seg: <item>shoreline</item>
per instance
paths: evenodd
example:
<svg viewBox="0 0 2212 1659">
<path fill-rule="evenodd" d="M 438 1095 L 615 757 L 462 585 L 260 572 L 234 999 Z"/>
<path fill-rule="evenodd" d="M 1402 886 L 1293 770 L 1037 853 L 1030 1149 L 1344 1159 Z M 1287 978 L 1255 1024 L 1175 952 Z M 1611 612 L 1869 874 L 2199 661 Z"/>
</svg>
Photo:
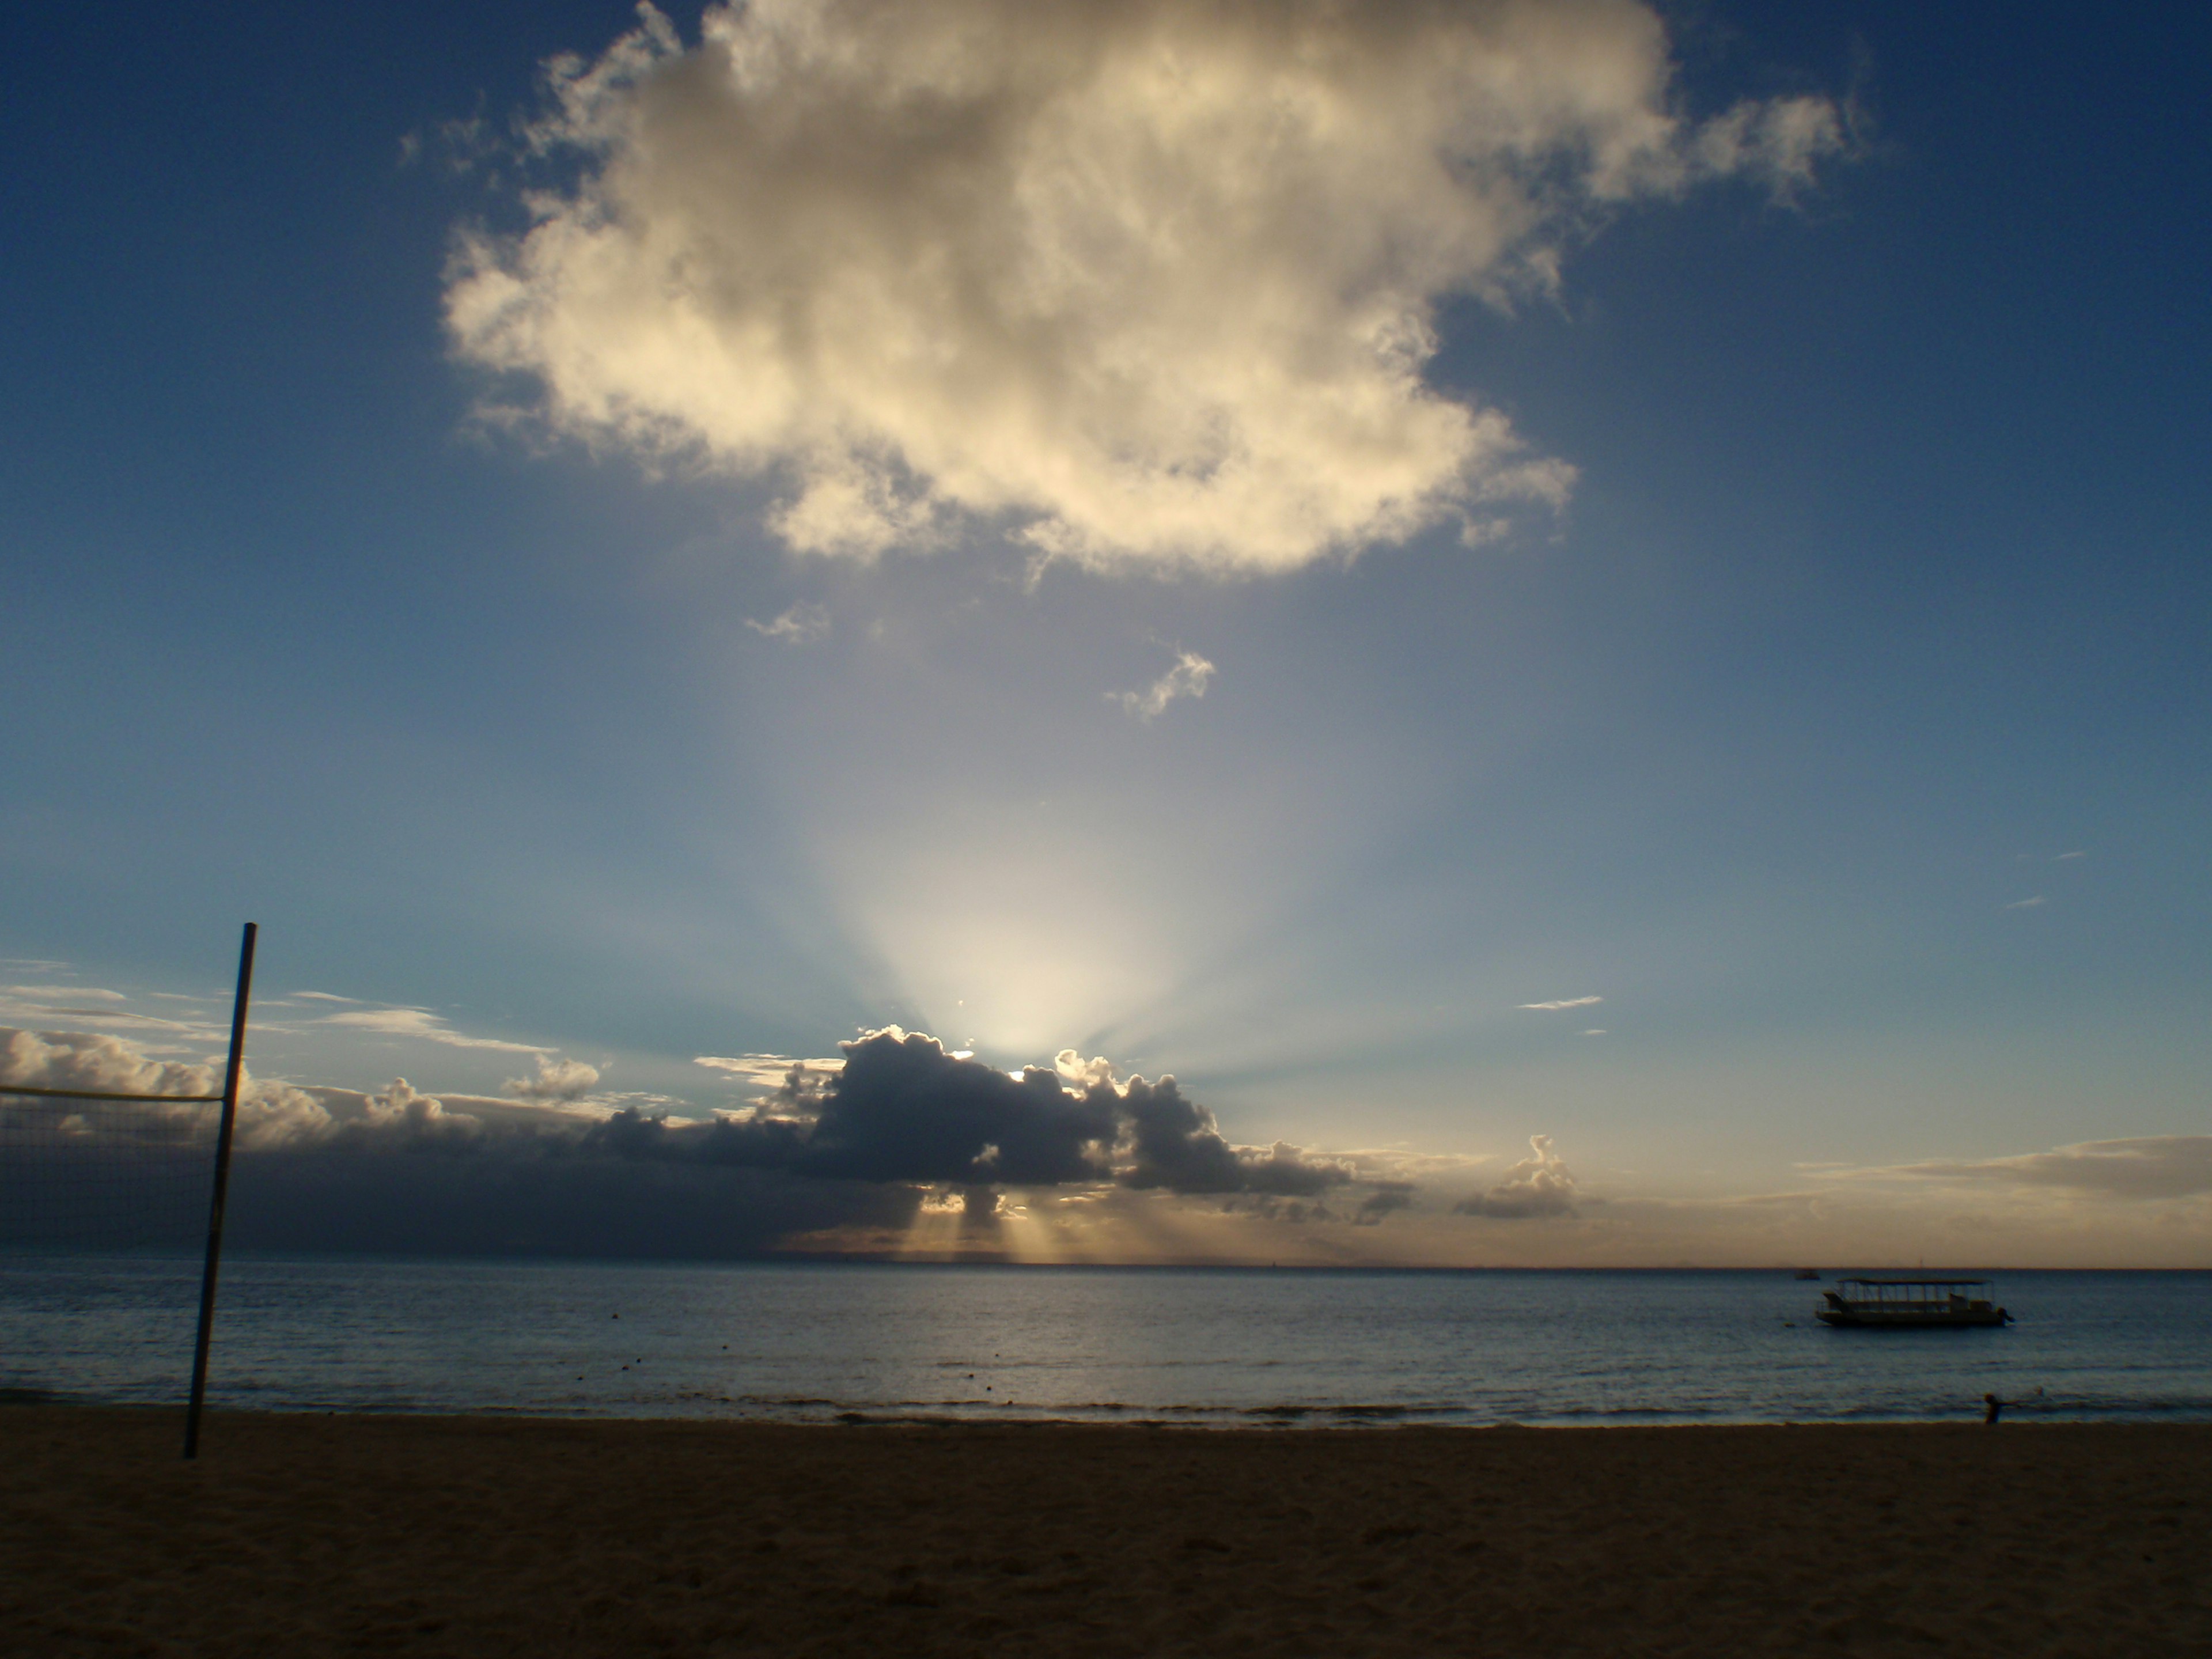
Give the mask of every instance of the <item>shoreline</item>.
<svg viewBox="0 0 2212 1659">
<path fill-rule="evenodd" d="M 1281 1438 L 1283 1413 L 1273 1409 L 1223 1411 L 1246 1420 L 1216 1424 L 1138 1414 L 1113 1419 L 1010 1416 L 1000 1419 L 850 1411 L 819 1419 L 690 1415 L 577 1413 L 523 1408 L 464 1412 L 440 1408 L 273 1407 L 266 1410 L 210 1402 L 203 1430 L 211 1435 L 218 1425 L 412 1425 L 453 1429 L 544 1427 L 614 1431 L 684 1431 L 709 1434 L 829 1434 L 856 1428 L 985 1434 L 1054 1431 L 1079 1434 L 1172 1430 Z M 1392 1407 L 1295 1407 L 1299 1414 L 1323 1419 L 1344 1412 L 1356 1419 L 1340 1425 L 1347 1429 L 1381 1427 L 1442 1437 L 1526 1433 L 1553 1435 L 1802 1433 L 1840 1435 L 1903 1431 L 2002 1433 L 2006 1432 L 2163 1433 L 2212 1437 L 2212 1419 L 2094 1420 L 2008 1413 L 1998 1425 L 1982 1423 L 1979 1405 L 1945 1418 L 1869 1419 L 1845 1422 L 1814 1419 L 1719 1419 L 1708 1421 L 1567 1422 L 1534 1419 L 1462 1424 L 1387 1417 Z M 173 1419 L 180 1437 L 185 1409 L 180 1404 L 116 1402 L 54 1397 L 42 1390 L 0 1389 L 0 1426 L 16 1417 L 50 1413 L 58 1419 Z"/>
<path fill-rule="evenodd" d="M 816 1430 L 856 1428 L 961 1431 L 1118 1430 L 1269 1434 L 1400 1430 L 1459 1434 L 1496 1431 L 1595 1433 L 1760 1430 L 1823 1431 L 1984 1426 L 1982 1401 L 1966 1402 L 1942 1416 L 1865 1416 L 1850 1419 L 1719 1417 L 1691 1419 L 1628 1411 L 1565 1419 L 1540 1416 L 1477 1421 L 1452 1420 L 1455 1408 L 1381 1405 L 1241 1407 L 1128 1407 L 1102 1405 L 1052 1409 L 1097 1415 L 1033 1414 L 1015 1405 L 970 1414 L 919 1405 L 828 1410 L 835 1402 L 817 1401 L 821 1414 L 702 1410 L 685 1413 L 575 1411 L 526 1406 L 459 1410 L 441 1406 L 281 1405 L 265 1408 L 210 1400 L 206 1420 L 345 1420 Z M 2005 1401 L 2002 1427 L 2105 1429 L 2201 1428 L 2212 1432 L 2212 1414 L 2161 1413 L 2078 1415 L 2034 1401 Z M 178 1403 L 107 1400 L 31 1387 L 0 1387 L 0 1417 L 21 1410 L 143 1414 L 182 1413 Z"/>
<path fill-rule="evenodd" d="M 0 1412 L 0 1616 L 40 1653 L 409 1651 L 432 1654 L 1234 1653 L 1860 1654 L 1921 1651 L 2176 1655 L 2212 1650 L 2212 1587 L 2200 1559 L 2212 1483 L 2212 1424 L 1924 1423 L 1489 1428 L 1396 1425 L 1395 1433 L 1295 1431 L 1257 1425 L 1197 1432 L 1108 1424 L 793 1425 L 705 1420 L 216 1412 L 198 1464 L 179 1460 L 179 1409 L 26 1406 Z"/>
</svg>

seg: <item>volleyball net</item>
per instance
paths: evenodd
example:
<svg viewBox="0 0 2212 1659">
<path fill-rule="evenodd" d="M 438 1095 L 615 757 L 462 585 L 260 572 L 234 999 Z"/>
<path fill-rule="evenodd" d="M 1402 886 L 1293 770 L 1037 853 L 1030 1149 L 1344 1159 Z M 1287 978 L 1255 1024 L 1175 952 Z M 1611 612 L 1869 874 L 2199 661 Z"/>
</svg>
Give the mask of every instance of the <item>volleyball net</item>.
<svg viewBox="0 0 2212 1659">
<path fill-rule="evenodd" d="M 204 1241 L 222 1096 L 112 1097 L 90 1091 L 0 1086 L 0 1245 L 13 1253 L 144 1251 L 167 1254 L 187 1250 Z"/>
<path fill-rule="evenodd" d="M 205 1242 L 183 1455 L 196 1457 L 204 1402 L 236 1109 L 244 1070 L 244 1043 L 258 927 L 244 927 L 222 1091 L 192 1095 L 0 1084 L 0 1248 L 15 1252 L 179 1250 Z"/>
</svg>

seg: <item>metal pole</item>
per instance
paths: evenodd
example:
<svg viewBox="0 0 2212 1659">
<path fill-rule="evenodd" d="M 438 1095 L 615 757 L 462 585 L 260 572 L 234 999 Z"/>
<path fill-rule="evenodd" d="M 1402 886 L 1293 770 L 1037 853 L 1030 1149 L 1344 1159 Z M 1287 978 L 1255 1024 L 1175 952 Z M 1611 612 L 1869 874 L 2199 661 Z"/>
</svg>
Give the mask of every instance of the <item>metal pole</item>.
<svg viewBox="0 0 2212 1659">
<path fill-rule="evenodd" d="M 183 1455 L 185 1460 L 196 1459 L 204 1395 L 236 1109 L 242 1073 L 244 1042 L 258 927 L 248 921 L 244 928 L 216 1153 L 215 1170 Z"/>
</svg>

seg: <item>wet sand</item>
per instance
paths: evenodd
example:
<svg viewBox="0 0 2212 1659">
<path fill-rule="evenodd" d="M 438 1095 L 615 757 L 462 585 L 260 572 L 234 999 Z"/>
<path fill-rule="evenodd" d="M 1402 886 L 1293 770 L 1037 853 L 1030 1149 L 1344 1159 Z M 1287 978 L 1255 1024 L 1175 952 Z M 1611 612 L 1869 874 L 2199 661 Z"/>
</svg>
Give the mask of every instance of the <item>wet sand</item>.
<svg viewBox="0 0 2212 1659">
<path fill-rule="evenodd" d="M 177 1413 L 32 1406 L 0 1413 L 0 1647 L 27 1655 L 1204 1654 L 1306 1655 L 2192 1655 L 2212 1652 L 2212 1427 L 2031 1425 L 1555 1430 L 1181 1431 L 1126 1427 L 820 1427 L 386 1417 L 211 1417 L 200 1463 L 180 1462 Z"/>
</svg>

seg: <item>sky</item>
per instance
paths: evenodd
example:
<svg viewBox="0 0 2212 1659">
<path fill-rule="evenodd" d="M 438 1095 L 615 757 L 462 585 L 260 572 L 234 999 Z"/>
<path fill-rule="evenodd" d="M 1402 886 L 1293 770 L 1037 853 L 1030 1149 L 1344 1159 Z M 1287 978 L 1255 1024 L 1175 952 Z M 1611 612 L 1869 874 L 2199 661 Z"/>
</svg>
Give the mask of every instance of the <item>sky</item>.
<svg viewBox="0 0 2212 1659">
<path fill-rule="evenodd" d="M 658 13 L 613 4 L 49 9 L 22 25 L 0 253 L 0 974 L 6 1081 L 131 1078 L 184 1093 L 221 1045 L 240 922 L 262 927 L 240 1226 L 272 1245 L 716 1255 L 775 1250 L 1315 1263 L 2212 1266 L 2212 887 L 2207 887 L 2212 215 L 2198 133 L 2206 26 L 2166 14 L 1905 5 L 757 2 Z"/>
</svg>

